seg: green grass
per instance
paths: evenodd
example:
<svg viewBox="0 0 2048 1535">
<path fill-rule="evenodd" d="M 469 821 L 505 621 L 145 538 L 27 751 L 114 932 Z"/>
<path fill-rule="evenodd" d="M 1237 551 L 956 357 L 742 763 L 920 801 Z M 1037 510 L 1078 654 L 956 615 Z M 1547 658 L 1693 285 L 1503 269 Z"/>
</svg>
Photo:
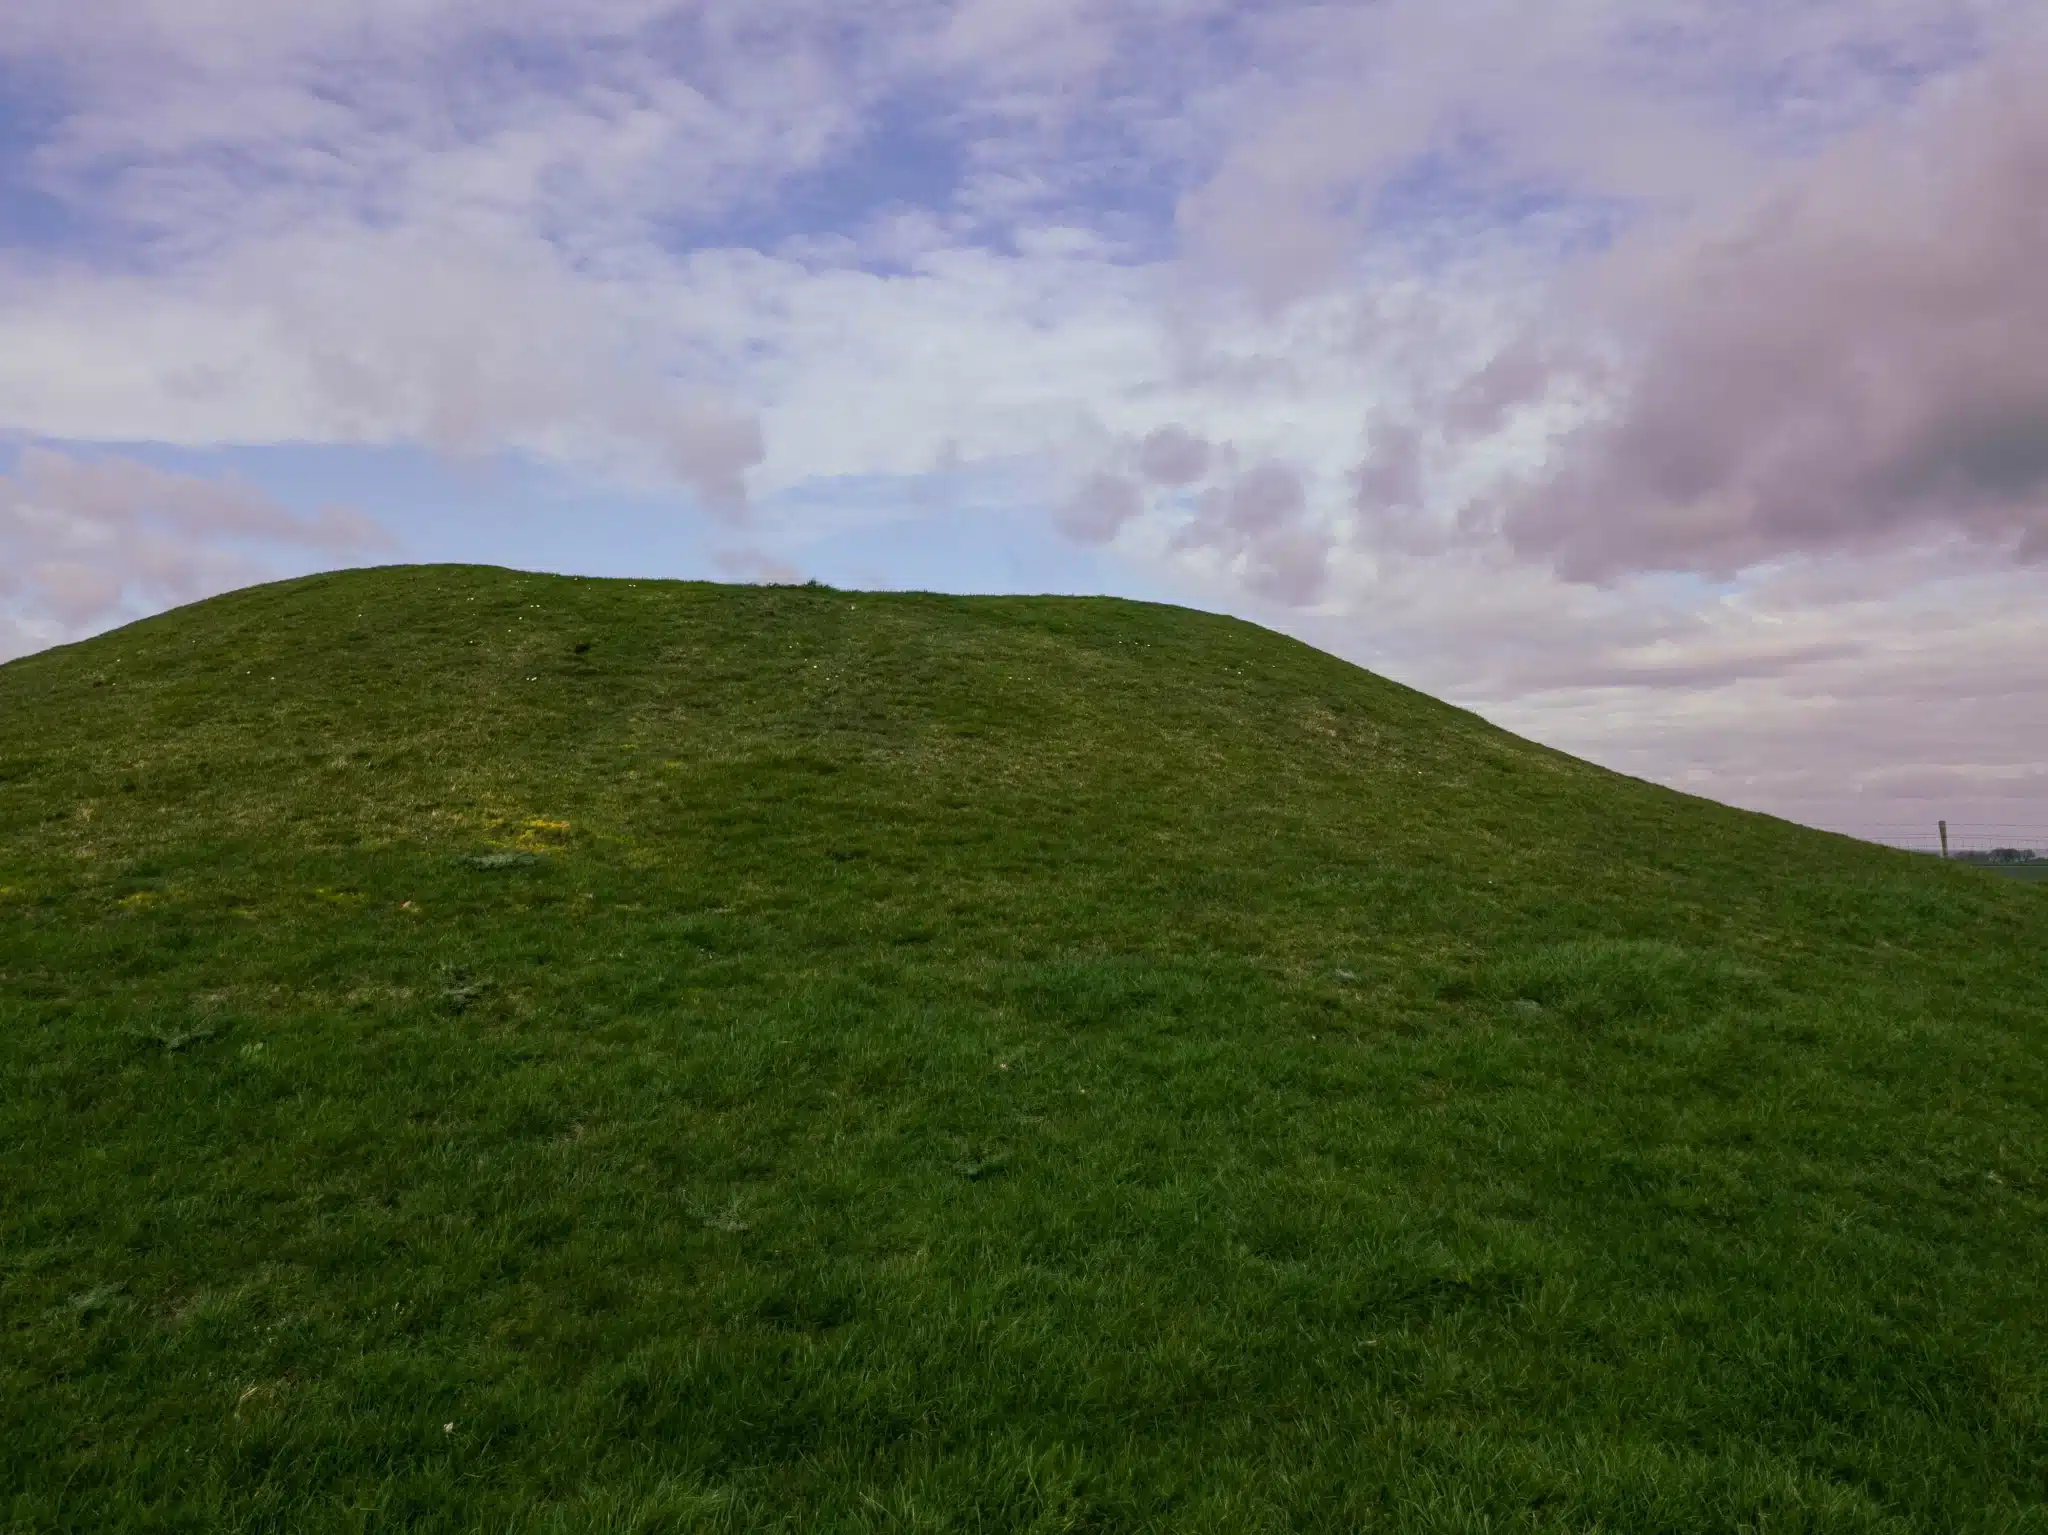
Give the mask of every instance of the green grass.
<svg viewBox="0 0 2048 1535">
<path fill-rule="evenodd" d="M 337 574 L 234 594 L 0 670 L 0 1527 L 22 1530 L 1553 1531 L 2048 1531 L 2048 889 L 1795 828 L 1607 774 L 1248 624 L 1153 605 L 566 580 L 475 568 Z"/>
</svg>

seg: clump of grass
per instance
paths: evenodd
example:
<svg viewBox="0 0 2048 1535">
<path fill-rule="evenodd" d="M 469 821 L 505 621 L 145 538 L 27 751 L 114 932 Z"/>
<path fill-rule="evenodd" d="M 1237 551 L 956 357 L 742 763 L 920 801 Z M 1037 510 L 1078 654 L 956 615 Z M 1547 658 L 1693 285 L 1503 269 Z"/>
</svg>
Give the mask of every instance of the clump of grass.
<svg viewBox="0 0 2048 1535">
<path fill-rule="evenodd" d="M 541 855 L 529 851 L 507 850 L 498 850 L 484 853 L 465 855 L 459 860 L 465 867 L 485 872 L 495 872 L 538 867 L 544 860 Z"/>
<path fill-rule="evenodd" d="M 342 573 L 240 593 L 0 668 L 0 1523 L 25 1529 L 1419 1530 L 2028 1530 L 2048 1495 L 2048 1039 L 2039 985 L 2048 889 L 1753 818 L 1598 771 L 1251 625 L 1153 605 L 562 580 L 474 568 Z"/>
<path fill-rule="evenodd" d="M 159 1050 L 166 1055 L 176 1055 L 219 1038 L 224 1031 L 219 1026 L 203 1024 L 182 1030 L 156 1028 L 139 1031 L 137 1036 L 142 1043 Z"/>
</svg>

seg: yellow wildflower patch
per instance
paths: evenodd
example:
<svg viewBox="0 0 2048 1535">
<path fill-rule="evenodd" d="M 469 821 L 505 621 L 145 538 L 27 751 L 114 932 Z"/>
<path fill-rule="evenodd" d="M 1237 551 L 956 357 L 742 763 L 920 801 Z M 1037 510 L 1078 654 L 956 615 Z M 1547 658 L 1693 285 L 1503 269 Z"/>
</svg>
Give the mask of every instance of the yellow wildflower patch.
<svg viewBox="0 0 2048 1535">
<path fill-rule="evenodd" d="M 572 825 L 569 821 L 532 817 L 519 823 L 515 840 L 518 846 L 529 849 L 553 848 L 562 846 L 570 840 Z"/>
<path fill-rule="evenodd" d="M 494 846 L 533 852 L 556 850 L 569 844 L 575 833 L 574 824 L 569 820 L 501 811 L 484 807 L 472 813 L 450 812 L 446 818 L 457 826 L 469 826 Z"/>
</svg>

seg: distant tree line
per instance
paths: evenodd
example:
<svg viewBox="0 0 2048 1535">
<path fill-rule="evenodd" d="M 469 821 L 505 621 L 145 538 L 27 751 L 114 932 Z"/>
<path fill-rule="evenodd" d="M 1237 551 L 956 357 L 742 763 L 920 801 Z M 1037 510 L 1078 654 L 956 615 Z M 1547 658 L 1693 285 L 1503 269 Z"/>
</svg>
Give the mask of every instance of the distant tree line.
<svg viewBox="0 0 2048 1535">
<path fill-rule="evenodd" d="M 2002 848 L 1986 850 L 1957 852 L 1954 856 L 1955 860 L 1983 864 L 2023 864 L 2048 861 L 2032 849 Z"/>
</svg>

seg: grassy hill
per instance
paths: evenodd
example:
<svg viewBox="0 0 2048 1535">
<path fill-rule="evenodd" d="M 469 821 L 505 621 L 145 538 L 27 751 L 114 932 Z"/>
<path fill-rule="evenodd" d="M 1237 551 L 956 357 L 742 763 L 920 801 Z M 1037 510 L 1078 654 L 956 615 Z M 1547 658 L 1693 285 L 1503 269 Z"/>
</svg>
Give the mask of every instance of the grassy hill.
<svg viewBox="0 0 2048 1535">
<path fill-rule="evenodd" d="M 465 567 L 332 574 L 238 593 L 0 668 L 0 1526 L 11 1530 L 2048 1531 L 2048 889 L 1801 830 L 1601 772 L 1253 625 L 1152 605 L 571 580 Z"/>
</svg>

